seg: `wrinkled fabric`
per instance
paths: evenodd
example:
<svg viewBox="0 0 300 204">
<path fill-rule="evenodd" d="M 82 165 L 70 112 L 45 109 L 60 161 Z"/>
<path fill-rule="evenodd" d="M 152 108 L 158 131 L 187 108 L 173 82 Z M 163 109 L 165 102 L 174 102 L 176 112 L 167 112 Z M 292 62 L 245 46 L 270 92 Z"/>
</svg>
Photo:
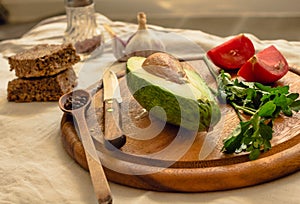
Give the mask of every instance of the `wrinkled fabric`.
<svg viewBox="0 0 300 204">
<path fill-rule="evenodd" d="M 61 43 L 66 25 L 65 16 L 58 16 L 41 22 L 21 38 L 0 42 L 0 178 L 0 204 L 64 203 L 70 204 L 96 203 L 90 178 L 89 173 L 82 168 L 72 159 L 68 156 L 62 145 L 60 131 L 60 122 L 62 114 L 56 102 L 34 103 L 20 103 L 8 102 L 6 98 L 7 83 L 15 77 L 14 72 L 10 72 L 7 57 L 40 43 Z M 175 204 L 184 203 L 232 204 L 239 203 L 247 204 L 258 203 L 286 203 L 293 204 L 300 203 L 300 172 L 265 184 L 234 190 L 218 192 L 200 193 L 166 193 L 141 190 L 110 183 L 115 204 L 135 204 L 146 203 L 150 204 L 161 203 L 171 203 Z M 106 65 L 114 61 L 109 42 L 109 35 L 104 31 L 107 42 L 104 53 L 99 59 L 95 59 L 88 63 L 89 69 L 85 69 L 86 63 L 78 63 L 74 68 L 79 76 L 79 87 L 87 87 L 100 79 Z M 205 51 L 227 40 L 230 36 L 223 38 L 194 30 L 185 30 L 166 28 L 150 25 L 150 28 L 159 31 L 176 33 L 201 46 Z M 290 42 L 283 40 L 261 41 L 251 34 L 247 34 L 253 42 L 256 49 L 260 50 L 271 44 L 275 45 L 284 55 L 291 65 L 300 66 L 300 42 Z M 96 15 L 99 24 L 108 23 L 117 34 L 123 37 L 129 36 L 137 29 L 136 25 L 123 22 L 114 22 L 101 15 Z"/>
</svg>

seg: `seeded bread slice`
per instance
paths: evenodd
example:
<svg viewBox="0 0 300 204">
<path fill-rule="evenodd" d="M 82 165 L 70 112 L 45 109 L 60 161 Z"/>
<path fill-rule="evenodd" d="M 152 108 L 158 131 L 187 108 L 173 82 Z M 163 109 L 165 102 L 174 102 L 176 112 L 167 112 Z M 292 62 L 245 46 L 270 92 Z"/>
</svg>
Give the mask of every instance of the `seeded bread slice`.
<svg viewBox="0 0 300 204">
<path fill-rule="evenodd" d="M 71 67 L 76 63 L 80 61 L 80 57 L 76 53 L 74 47 L 70 44 L 53 45 L 45 44 L 41 44 L 32 48 L 19 53 L 13 56 L 8 58 L 10 66 L 10 71 L 15 70 L 16 77 L 23 78 L 37 77 L 48 76 L 52 76 Z"/>
<path fill-rule="evenodd" d="M 27 78 L 17 78 L 13 80 L 8 83 L 7 93 L 7 97 L 8 101 L 22 102 L 43 101 L 58 101 L 61 96 L 66 93 L 72 90 L 77 84 L 77 78 L 75 73 L 72 68 L 68 68 L 68 69 L 54 76 L 48 77 L 42 77 L 26 79 Z"/>
</svg>

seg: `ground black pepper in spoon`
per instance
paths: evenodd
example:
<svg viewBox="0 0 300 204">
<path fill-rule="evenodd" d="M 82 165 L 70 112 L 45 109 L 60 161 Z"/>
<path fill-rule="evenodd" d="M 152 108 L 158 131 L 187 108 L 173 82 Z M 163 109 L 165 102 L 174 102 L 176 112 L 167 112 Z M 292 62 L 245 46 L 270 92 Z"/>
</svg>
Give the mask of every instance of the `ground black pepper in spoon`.
<svg viewBox="0 0 300 204">
<path fill-rule="evenodd" d="M 97 199 L 99 203 L 112 203 L 112 198 L 110 188 L 103 169 L 99 158 L 96 151 L 94 144 L 89 132 L 87 124 L 85 118 L 85 111 L 89 106 L 91 102 L 91 96 L 88 91 L 82 90 L 76 90 L 66 94 L 61 97 L 59 101 L 59 106 L 61 110 L 74 116 L 76 120 L 84 149 L 89 169 L 92 182 Z"/>
</svg>

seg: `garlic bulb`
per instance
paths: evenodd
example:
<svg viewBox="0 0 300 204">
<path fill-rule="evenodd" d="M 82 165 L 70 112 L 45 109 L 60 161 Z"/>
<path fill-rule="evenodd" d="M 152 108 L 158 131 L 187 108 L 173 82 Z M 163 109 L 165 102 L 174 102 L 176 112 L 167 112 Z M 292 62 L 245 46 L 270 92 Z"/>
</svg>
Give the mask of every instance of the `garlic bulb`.
<svg viewBox="0 0 300 204">
<path fill-rule="evenodd" d="M 131 38 L 128 42 L 125 48 L 125 55 L 129 57 L 130 56 L 140 56 L 147 57 L 152 54 L 156 52 L 161 51 L 161 52 L 165 51 L 165 47 L 163 43 L 162 42 L 152 30 L 147 29 L 147 24 L 146 14 L 142 12 L 139 12 L 137 16 L 139 26 L 137 31 Z"/>
<path fill-rule="evenodd" d="M 127 61 L 128 58 L 132 56 L 140 56 L 147 57 L 152 54 L 156 52 L 165 52 L 165 47 L 162 41 L 158 37 L 154 31 L 147 29 L 147 21 L 145 13 L 141 12 L 137 14 L 138 24 L 138 30 L 131 36 L 125 41 L 120 38 L 116 34 L 108 25 L 104 25 L 104 27 L 111 37 L 112 39 L 112 47 L 113 53 L 115 57 L 118 61 Z"/>
</svg>

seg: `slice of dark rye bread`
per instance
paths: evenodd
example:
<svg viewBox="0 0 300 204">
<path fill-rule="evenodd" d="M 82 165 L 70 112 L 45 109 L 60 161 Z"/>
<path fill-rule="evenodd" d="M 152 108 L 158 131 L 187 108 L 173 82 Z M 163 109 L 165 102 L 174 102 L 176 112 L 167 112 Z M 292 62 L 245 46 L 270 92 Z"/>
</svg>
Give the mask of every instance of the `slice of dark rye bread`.
<svg viewBox="0 0 300 204">
<path fill-rule="evenodd" d="M 8 101 L 22 102 L 43 101 L 58 101 L 61 96 L 66 93 L 72 90 L 77 84 L 77 78 L 73 68 L 68 68 L 68 69 L 56 75 L 49 77 L 40 77 L 27 79 L 25 78 L 18 78 L 14 79 L 8 83 L 7 93 L 7 97 Z"/>
<path fill-rule="evenodd" d="M 8 58 L 10 66 L 10 71 L 15 70 L 15 75 L 20 78 L 26 78 L 48 76 L 52 76 L 57 74 L 71 67 L 76 63 L 80 61 L 80 57 L 77 55 L 75 50 L 72 44 L 51 44 L 53 45 L 45 44 L 40 44 L 30 49 L 26 50 Z"/>
</svg>

